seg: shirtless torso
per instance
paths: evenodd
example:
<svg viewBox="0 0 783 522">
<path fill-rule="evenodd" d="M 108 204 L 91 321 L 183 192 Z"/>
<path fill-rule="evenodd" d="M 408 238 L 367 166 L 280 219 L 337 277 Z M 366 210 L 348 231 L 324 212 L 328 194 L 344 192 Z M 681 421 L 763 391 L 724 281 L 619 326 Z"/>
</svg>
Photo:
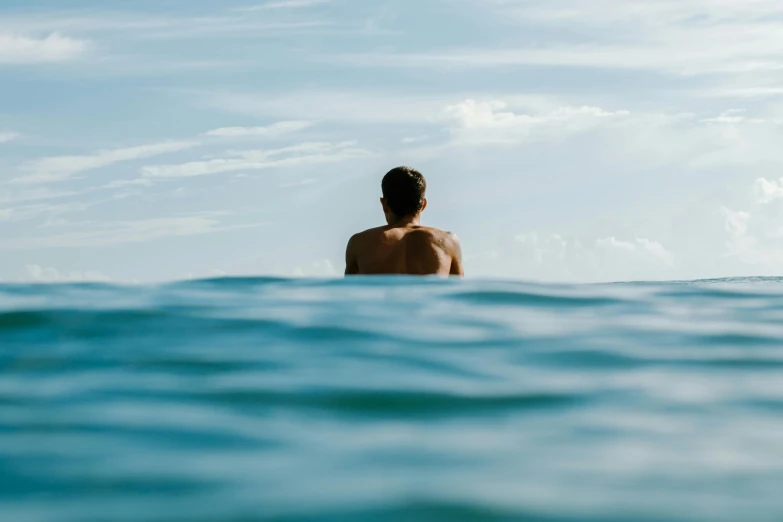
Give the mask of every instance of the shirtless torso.
<svg viewBox="0 0 783 522">
<path fill-rule="evenodd" d="M 353 236 L 349 242 L 346 254 L 346 275 L 436 275 L 445 276 L 454 275 L 463 276 L 461 249 L 458 238 L 454 234 L 433 228 L 410 224 L 399 226 L 387 226 L 371 229 Z"/>
</svg>

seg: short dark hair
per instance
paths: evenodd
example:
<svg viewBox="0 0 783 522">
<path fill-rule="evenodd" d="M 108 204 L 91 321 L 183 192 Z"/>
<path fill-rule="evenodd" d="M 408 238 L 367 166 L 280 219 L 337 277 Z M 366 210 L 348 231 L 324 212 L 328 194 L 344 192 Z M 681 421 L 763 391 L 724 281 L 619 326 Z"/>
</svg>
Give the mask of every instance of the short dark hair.
<svg viewBox="0 0 783 522">
<path fill-rule="evenodd" d="M 386 203 L 395 215 L 400 218 L 414 215 L 420 211 L 424 205 L 427 184 L 423 175 L 415 169 L 403 166 L 391 170 L 384 177 L 382 183 L 382 192 Z"/>
</svg>

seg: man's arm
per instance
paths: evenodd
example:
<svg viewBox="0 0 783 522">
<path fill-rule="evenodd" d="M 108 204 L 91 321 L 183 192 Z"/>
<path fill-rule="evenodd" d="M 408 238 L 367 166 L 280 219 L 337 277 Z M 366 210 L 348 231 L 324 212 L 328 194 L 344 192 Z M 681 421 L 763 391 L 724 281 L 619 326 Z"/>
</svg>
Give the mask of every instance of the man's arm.
<svg viewBox="0 0 783 522">
<path fill-rule="evenodd" d="M 462 256 L 461 245 L 458 237 L 454 234 L 450 233 L 451 252 L 452 260 L 451 264 L 450 275 L 464 277 L 464 271 L 462 261 Z"/>
<path fill-rule="evenodd" d="M 349 240 L 346 252 L 346 264 L 345 275 L 358 275 L 359 273 L 358 257 L 356 251 L 356 237 L 355 235 Z"/>
</svg>

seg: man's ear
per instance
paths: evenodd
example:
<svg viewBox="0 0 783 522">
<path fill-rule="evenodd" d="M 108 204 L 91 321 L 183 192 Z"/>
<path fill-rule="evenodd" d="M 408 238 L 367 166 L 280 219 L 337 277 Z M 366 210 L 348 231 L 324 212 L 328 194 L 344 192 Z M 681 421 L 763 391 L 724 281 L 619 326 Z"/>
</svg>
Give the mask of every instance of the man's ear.
<svg viewBox="0 0 783 522">
<path fill-rule="evenodd" d="M 426 208 L 428 203 L 426 197 L 423 201 L 422 206 L 420 212 L 423 212 Z"/>
<path fill-rule="evenodd" d="M 380 201 L 384 212 L 388 212 L 388 207 L 386 202 L 384 198 L 380 198 Z"/>
</svg>

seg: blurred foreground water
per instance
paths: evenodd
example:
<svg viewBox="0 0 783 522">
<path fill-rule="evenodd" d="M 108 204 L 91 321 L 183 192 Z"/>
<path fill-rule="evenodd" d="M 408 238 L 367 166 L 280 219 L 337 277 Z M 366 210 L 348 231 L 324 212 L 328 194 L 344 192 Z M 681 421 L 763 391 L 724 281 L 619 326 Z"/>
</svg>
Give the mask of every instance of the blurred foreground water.
<svg viewBox="0 0 783 522">
<path fill-rule="evenodd" d="M 0 521 L 52 521 L 331 521 L 781 521 L 783 510 L 783 279 L 752 279 L 687 283 L 553 286 L 495 282 L 377 278 L 344 280 L 223 279 L 146 287 L 79 285 L 0 286 Z"/>
</svg>

